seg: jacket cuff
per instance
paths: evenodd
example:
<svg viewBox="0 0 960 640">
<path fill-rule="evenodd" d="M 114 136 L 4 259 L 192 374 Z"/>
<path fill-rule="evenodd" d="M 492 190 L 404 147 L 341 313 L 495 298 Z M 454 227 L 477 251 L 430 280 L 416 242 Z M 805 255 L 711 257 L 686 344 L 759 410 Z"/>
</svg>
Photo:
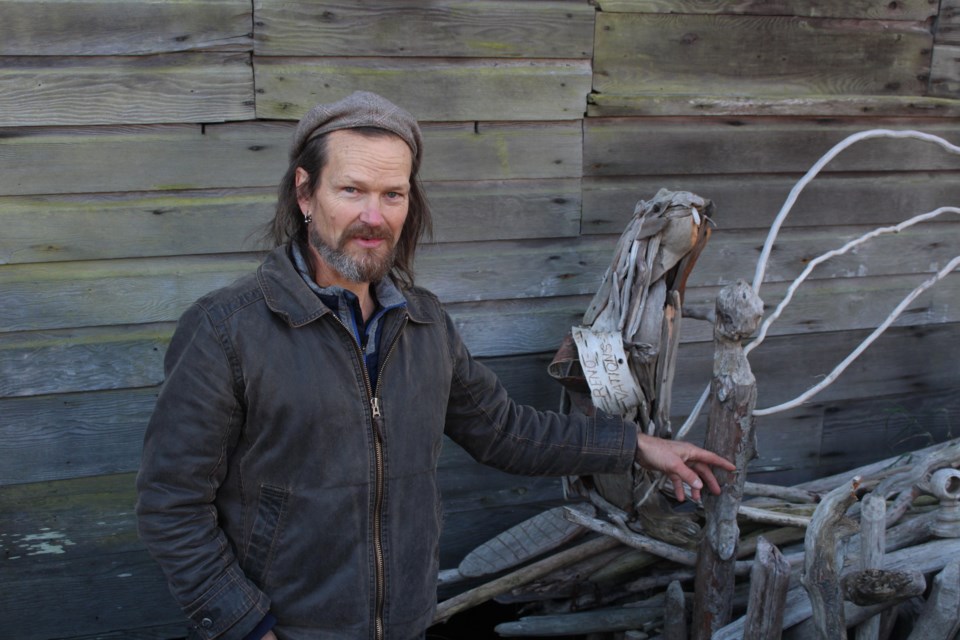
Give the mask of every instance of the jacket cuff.
<svg viewBox="0 0 960 640">
<path fill-rule="evenodd" d="M 212 587 L 184 611 L 193 623 L 195 632 L 204 640 L 243 640 L 269 614 L 270 602 L 269 598 L 252 584 L 237 567 L 233 566 L 215 582 Z"/>
<path fill-rule="evenodd" d="M 608 414 L 598 409 L 594 417 L 593 445 L 607 450 L 620 450 L 614 462 L 615 467 L 607 472 L 624 472 L 630 470 L 637 454 L 639 426 L 634 422 L 612 414 Z"/>
</svg>

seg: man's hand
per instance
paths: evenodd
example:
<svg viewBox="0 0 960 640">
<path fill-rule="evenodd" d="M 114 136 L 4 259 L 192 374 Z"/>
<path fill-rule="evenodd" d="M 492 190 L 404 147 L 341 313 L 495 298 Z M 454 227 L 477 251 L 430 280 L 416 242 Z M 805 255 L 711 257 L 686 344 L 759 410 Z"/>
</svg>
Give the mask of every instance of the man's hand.
<svg viewBox="0 0 960 640">
<path fill-rule="evenodd" d="M 699 501 L 701 490 L 705 485 L 710 492 L 716 495 L 720 493 L 720 487 L 711 467 L 717 467 L 731 472 L 736 470 L 735 465 L 718 455 L 687 442 L 669 440 L 638 433 L 636 460 L 643 467 L 664 473 L 672 482 L 677 500 L 684 501 L 683 482 L 690 486 L 693 499 Z"/>
<path fill-rule="evenodd" d="M 278 640 L 276 635 L 274 634 L 272 630 L 265 633 L 267 634 L 263 636 L 262 640 Z"/>
</svg>

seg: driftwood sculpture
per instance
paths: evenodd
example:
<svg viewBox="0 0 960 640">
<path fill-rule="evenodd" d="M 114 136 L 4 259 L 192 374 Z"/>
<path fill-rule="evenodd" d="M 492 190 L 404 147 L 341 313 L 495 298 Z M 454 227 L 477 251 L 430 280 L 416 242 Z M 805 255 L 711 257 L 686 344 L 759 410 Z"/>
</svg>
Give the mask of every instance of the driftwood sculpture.
<svg viewBox="0 0 960 640">
<path fill-rule="evenodd" d="M 945 207 L 869 233 L 810 261 L 751 343 L 741 348 L 741 341 L 752 333 L 760 314 L 758 292 L 777 231 L 804 186 L 841 150 L 868 137 L 919 138 L 960 155 L 960 147 L 919 132 L 874 130 L 854 135 L 835 146 L 797 183 L 770 229 L 751 288 L 742 283 L 722 291 L 717 312 L 697 315 L 715 322 L 715 366 L 706 446 L 737 462 L 736 478 L 727 478 L 723 496 L 705 501 L 704 512 L 677 516 L 656 490 L 659 482 L 636 469 L 628 476 L 566 479 L 565 488 L 589 502 L 548 511 L 514 527 L 475 552 L 510 559 L 497 565 L 477 556 L 441 575 L 441 585 L 489 570 L 500 576 L 439 605 L 437 622 L 490 598 L 526 605 L 536 615 L 496 626 L 498 635 L 535 637 L 588 634 L 592 640 L 631 640 L 643 638 L 732 640 L 845 638 L 854 626 L 857 640 L 887 639 L 901 602 L 932 589 L 909 639 L 960 640 L 960 444 L 960 439 L 792 487 L 776 487 L 746 482 L 745 471 L 752 452 L 753 418 L 797 407 L 833 381 L 921 293 L 960 266 L 960 255 L 915 289 L 865 341 L 816 386 L 795 399 L 772 408 L 754 409 L 756 387 L 745 356 L 760 343 L 802 282 L 818 264 L 885 233 L 893 233 L 960 208 Z M 692 194 L 661 191 L 653 200 L 640 202 L 618 245 L 611 265 L 580 326 L 575 327 L 550 366 L 550 373 L 564 385 L 565 410 L 591 413 L 595 406 L 633 418 L 649 435 L 683 438 L 707 400 L 707 391 L 676 434 L 670 424 L 670 399 L 685 282 L 709 235 L 710 202 Z M 695 616 L 691 627 L 685 618 L 692 594 Z M 724 329 L 731 319 L 740 319 L 739 329 Z M 569 541 L 580 534 L 588 538 L 569 547 Z M 695 594 L 684 593 L 684 585 L 693 585 Z"/>
<path fill-rule="evenodd" d="M 550 374 L 564 385 L 569 401 L 566 410 L 591 414 L 597 408 L 636 421 L 649 436 L 670 437 L 671 393 L 679 341 L 685 283 L 710 235 L 710 220 L 714 213 L 713 203 L 694 194 L 661 189 L 652 200 L 637 202 L 633 216 L 620 237 L 611 263 L 579 326 L 574 327 L 549 368 Z M 619 517 L 629 528 L 672 543 L 694 542 L 699 529 L 691 518 L 673 514 L 668 504 L 654 489 L 660 479 L 649 476 L 638 466 L 630 475 L 604 475 L 567 479 L 567 492 L 591 499 L 608 513 L 619 510 Z"/>
</svg>

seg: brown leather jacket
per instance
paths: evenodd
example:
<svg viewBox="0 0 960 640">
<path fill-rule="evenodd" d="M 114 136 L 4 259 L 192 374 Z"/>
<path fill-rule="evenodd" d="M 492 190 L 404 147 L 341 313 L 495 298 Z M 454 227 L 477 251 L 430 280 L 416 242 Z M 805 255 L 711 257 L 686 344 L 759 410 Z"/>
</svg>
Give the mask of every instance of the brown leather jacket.
<svg viewBox="0 0 960 640">
<path fill-rule="evenodd" d="M 606 415 L 593 419 L 538 412 L 512 402 L 493 374 L 469 355 L 451 320 L 432 293 L 416 288 L 403 290 L 408 304 L 385 316 L 377 395 L 373 397 L 361 355 L 351 333 L 303 282 L 283 246 L 273 251 L 255 273 L 200 299 L 182 316 L 165 358 L 166 380 L 145 437 L 137 508 L 141 537 L 166 574 L 173 594 L 193 623 L 194 637 L 241 639 L 270 611 L 277 617 L 276 635 L 292 640 L 321 638 L 420 638 L 435 610 L 441 506 L 435 471 L 445 433 L 480 461 L 513 473 L 550 475 L 623 471 L 634 458 L 636 426 Z"/>
</svg>

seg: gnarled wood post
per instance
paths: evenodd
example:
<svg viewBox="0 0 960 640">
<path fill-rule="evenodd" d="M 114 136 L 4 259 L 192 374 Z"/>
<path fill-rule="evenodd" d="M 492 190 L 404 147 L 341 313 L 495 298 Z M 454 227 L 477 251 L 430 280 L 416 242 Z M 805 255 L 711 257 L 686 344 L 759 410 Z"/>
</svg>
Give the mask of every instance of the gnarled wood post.
<svg viewBox="0 0 960 640">
<path fill-rule="evenodd" d="M 734 570 L 739 533 L 736 517 L 742 499 L 746 465 L 755 453 L 752 415 L 757 395 L 756 382 L 740 342 L 756 332 L 763 310 L 762 302 L 747 283 L 739 281 L 722 289 L 717 298 L 714 337 L 715 350 L 710 409 L 705 447 L 735 463 L 738 470 L 732 474 L 721 470 L 716 471 L 723 490 L 720 496 L 706 495 L 703 500 L 706 513 L 706 527 L 700 544 L 695 583 L 695 599 L 691 639 L 696 640 L 709 640 L 713 633 L 727 623 L 731 617 L 734 587 Z"/>
</svg>

